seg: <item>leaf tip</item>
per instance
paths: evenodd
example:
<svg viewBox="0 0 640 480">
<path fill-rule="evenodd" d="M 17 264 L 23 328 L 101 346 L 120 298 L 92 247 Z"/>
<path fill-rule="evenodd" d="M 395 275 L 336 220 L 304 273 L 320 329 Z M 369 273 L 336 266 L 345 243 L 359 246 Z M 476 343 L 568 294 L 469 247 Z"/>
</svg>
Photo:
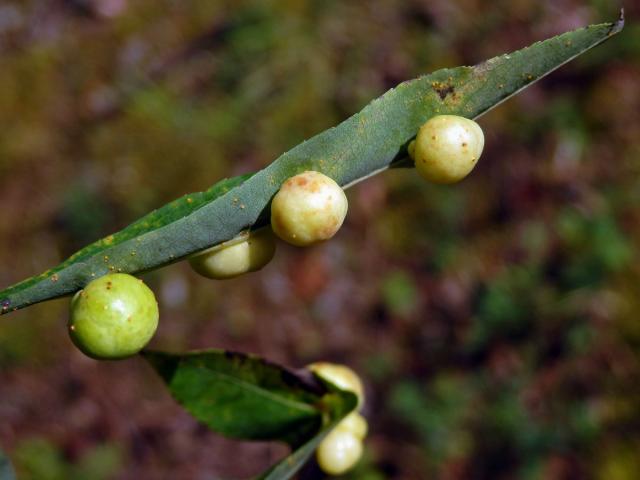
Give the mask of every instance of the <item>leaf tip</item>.
<svg viewBox="0 0 640 480">
<path fill-rule="evenodd" d="M 159 352 L 148 350 L 143 350 L 138 354 L 146 360 L 167 384 L 169 384 L 178 366 L 178 362 L 175 357 Z"/>
<path fill-rule="evenodd" d="M 625 13 L 624 8 L 621 8 L 619 16 L 617 20 L 613 23 L 610 31 L 609 32 L 609 37 L 618 33 L 624 28 L 625 24 Z"/>
</svg>

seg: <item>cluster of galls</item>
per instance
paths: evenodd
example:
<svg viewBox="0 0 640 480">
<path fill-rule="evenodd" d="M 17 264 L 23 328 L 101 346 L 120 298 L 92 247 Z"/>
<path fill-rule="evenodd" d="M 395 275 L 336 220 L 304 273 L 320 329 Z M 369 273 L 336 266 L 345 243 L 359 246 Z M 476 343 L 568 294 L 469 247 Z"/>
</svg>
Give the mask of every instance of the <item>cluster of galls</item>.
<svg viewBox="0 0 640 480">
<path fill-rule="evenodd" d="M 225 279 L 261 269 L 273 258 L 276 246 L 274 233 L 287 242 L 299 246 L 306 246 L 331 238 L 343 223 L 347 210 L 347 199 L 341 187 L 330 178 L 318 172 L 307 171 L 288 179 L 272 200 L 272 228 L 264 228 L 191 256 L 189 262 L 193 269 L 203 276 L 214 279 Z M 76 346 L 87 355 L 97 359 L 120 359 L 136 354 L 149 342 L 158 325 L 158 306 L 153 293 L 142 281 L 128 274 L 117 273 L 105 275 L 91 282 L 72 299 L 69 333 Z"/>
<path fill-rule="evenodd" d="M 352 391 L 358 398 L 358 403 L 356 411 L 350 413 L 333 428 L 320 443 L 316 452 L 316 460 L 321 469 L 329 475 L 340 475 L 354 467 L 362 456 L 363 448 L 363 442 L 368 430 L 367 420 L 359 413 L 364 403 L 364 390 L 361 380 L 354 371 L 344 365 L 322 362 L 312 364 L 307 367 L 314 373 L 343 390 Z"/>
<path fill-rule="evenodd" d="M 296 246 L 307 246 L 330 239 L 337 233 L 346 216 L 348 205 L 343 189 L 330 177 L 315 171 L 305 171 L 286 180 L 271 202 L 271 226 L 250 233 L 191 256 L 189 262 L 193 269 L 203 276 L 214 279 L 225 279 L 261 269 L 273 258 L 276 246 L 274 234 L 286 242 Z M 72 298 L 69 333 L 76 346 L 87 355 L 99 359 L 120 359 L 136 354 L 147 344 L 154 334 L 158 324 L 158 306 L 153 293 L 142 281 L 128 274 L 116 273 L 106 275 L 91 282 Z M 473 120 L 451 115 L 440 115 L 432 118 L 421 127 L 415 140 L 408 145 L 408 152 L 421 176 L 435 183 L 453 183 L 461 180 L 475 167 L 484 145 L 484 138 L 481 128 Z M 318 463 L 327 473 L 338 474 L 349 469 L 361 457 L 363 440 L 367 430 L 366 420 L 356 411 L 343 420 L 320 444 L 317 454 Z M 340 387 L 356 391 L 362 402 L 362 386 L 357 376 L 345 367 L 328 364 L 311 365 L 312 370 Z"/>
<path fill-rule="evenodd" d="M 271 209 L 271 226 L 194 255 L 188 260 L 195 271 L 208 278 L 223 279 L 234 277 L 244 273 L 259 270 L 273 258 L 276 246 L 273 233 L 286 242 L 296 246 L 309 246 L 332 238 L 343 224 L 348 208 L 348 202 L 343 190 L 333 179 L 317 171 L 305 171 L 286 180 L 272 200 Z M 469 174 L 479 159 L 484 146 L 483 132 L 477 123 L 466 118 L 450 115 L 441 115 L 432 118 L 421 127 L 415 140 L 409 144 L 408 151 L 420 175 L 431 182 L 442 184 L 458 182 Z"/>
</svg>

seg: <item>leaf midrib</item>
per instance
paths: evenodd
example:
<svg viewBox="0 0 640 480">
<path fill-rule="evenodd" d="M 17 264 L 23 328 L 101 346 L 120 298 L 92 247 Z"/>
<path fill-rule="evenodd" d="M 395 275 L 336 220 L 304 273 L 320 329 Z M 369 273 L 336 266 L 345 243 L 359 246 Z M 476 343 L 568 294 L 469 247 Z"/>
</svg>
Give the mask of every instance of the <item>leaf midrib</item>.
<svg viewBox="0 0 640 480">
<path fill-rule="evenodd" d="M 243 390 L 249 391 L 259 396 L 270 400 L 274 403 L 283 405 L 305 413 L 309 413 L 315 415 L 319 414 L 318 410 L 313 406 L 307 403 L 295 400 L 276 394 L 268 389 L 262 388 L 248 381 L 239 379 L 231 374 L 212 369 L 205 365 L 191 364 L 190 367 L 200 370 L 206 370 L 210 376 L 221 377 L 221 380 L 233 385 Z"/>
</svg>

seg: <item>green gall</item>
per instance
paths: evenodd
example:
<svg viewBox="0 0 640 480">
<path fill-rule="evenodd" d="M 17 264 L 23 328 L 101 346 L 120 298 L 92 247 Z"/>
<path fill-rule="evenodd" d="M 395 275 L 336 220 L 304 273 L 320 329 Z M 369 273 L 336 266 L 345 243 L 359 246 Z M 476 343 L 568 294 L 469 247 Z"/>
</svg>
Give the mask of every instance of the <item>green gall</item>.
<svg viewBox="0 0 640 480">
<path fill-rule="evenodd" d="M 71 302 L 71 313 L 68 325 L 69 334 L 74 344 L 87 355 L 96 359 L 120 359 L 136 354 L 149 342 L 157 329 L 159 314 L 158 305 L 152 291 L 139 279 L 127 274 L 115 273 L 106 275 L 91 282 L 74 296 Z"/>
</svg>

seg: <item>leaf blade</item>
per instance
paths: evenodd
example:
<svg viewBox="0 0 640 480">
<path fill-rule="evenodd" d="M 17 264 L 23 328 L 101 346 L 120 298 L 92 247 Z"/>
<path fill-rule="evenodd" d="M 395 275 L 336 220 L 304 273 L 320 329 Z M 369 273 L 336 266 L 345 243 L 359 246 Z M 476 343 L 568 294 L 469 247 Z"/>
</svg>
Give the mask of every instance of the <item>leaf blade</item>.
<svg viewBox="0 0 640 480">
<path fill-rule="evenodd" d="M 178 354 L 150 351 L 143 352 L 143 356 L 162 377 L 172 395 L 190 414 L 213 430 L 228 437 L 249 440 L 280 440 L 295 446 L 303 441 L 320 427 L 322 416 L 319 406 L 326 391 L 321 385 L 292 371 L 254 356 L 220 350 L 205 350 Z"/>
<path fill-rule="evenodd" d="M 398 85 L 340 124 L 304 142 L 281 156 L 268 167 L 257 173 L 220 182 L 202 194 L 187 195 L 134 223 L 122 231 L 90 245 L 54 268 L 0 292 L 0 315 L 42 301 L 74 293 L 93 279 L 112 271 L 139 273 L 163 266 L 209 247 L 232 239 L 248 228 L 267 224 L 269 201 L 285 179 L 304 170 L 316 170 L 327 174 L 346 187 L 399 163 L 406 157 L 406 146 L 422 124 L 433 115 L 446 113 L 476 118 L 577 56 L 611 37 L 622 29 L 625 20 L 621 17 L 617 22 L 588 26 L 535 44 L 513 53 L 496 57 L 474 67 L 461 67 L 443 70 Z"/>
</svg>

